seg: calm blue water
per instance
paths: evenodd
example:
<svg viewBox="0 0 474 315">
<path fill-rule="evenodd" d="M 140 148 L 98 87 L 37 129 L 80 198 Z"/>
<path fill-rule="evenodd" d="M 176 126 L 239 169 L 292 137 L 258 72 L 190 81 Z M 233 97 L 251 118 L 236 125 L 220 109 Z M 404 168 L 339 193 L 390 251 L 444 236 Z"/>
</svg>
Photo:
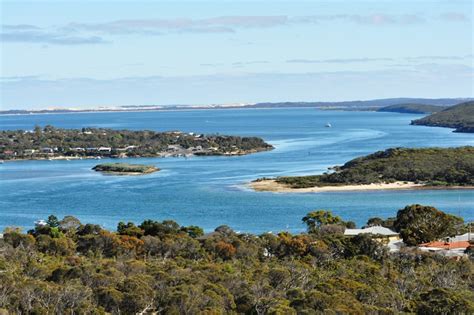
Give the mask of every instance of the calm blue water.
<svg viewBox="0 0 474 315">
<path fill-rule="evenodd" d="M 408 204 L 418 203 L 435 206 L 445 211 L 462 216 L 468 220 L 474 220 L 474 192 L 466 190 L 436 191 L 394 191 L 291 194 L 257 193 L 245 188 L 245 183 L 259 177 L 319 173 L 336 164 L 341 164 L 352 158 L 391 147 L 455 146 L 474 145 L 474 135 L 452 133 L 450 129 L 410 126 L 409 121 L 421 116 L 391 113 L 321 111 L 310 109 L 274 109 L 270 110 L 215 110 L 160 112 L 62 114 L 11 116 L 0 116 L 0 129 L 32 129 L 35 124 L 69 128 L 94 127 L 133 129 L 147 129 L 161 131 L 178 129 L 189 132 L 260 136 L 275 146 L 276 150 L 240 157 L 216 157 L 131 159 L 127 161 L 157 165 L 163 171 L 142 177 L 120 177 L 103 175 L 90 170 L 98 161 L 91 160 L 69 161 L 31 161 L 0 164 L 0 229 L 9 226 L 31 227 L 34 220 L 53 214 L 58 216 L 73 215 L 85 222 L 98 223 L 113 230 L 119 220 L 139 222 L 145 219 L 173 219 L 183 225 L 199 225 L 209 231 L 222 224 L 226 224 L 238 231 L 258 232 L 283 230 L 300 231 L 304 229 L 300 219 L 309 211 L 315 209 L 330 209 L 347 220 L 353 220 L 359 225 L 364 224 L 368 218 L 394 216 L 397 210 Z M 328 121 L 334 126 L 330 129 L 323 127 Z"/>
</svg>

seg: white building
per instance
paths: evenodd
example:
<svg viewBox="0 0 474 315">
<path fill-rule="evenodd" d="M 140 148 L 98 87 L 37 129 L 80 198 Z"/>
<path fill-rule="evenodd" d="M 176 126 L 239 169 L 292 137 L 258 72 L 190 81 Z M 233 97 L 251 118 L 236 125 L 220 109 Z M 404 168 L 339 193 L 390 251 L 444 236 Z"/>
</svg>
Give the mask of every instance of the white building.
<svg viewBox="0 0 474 315">
<path fill-rule="evenodd" d="M 48 223 L 44 220 L 38 220 L 34 222 L 35 226 L 38 227 L 46 226 L 47 224 Z"/>
<path fill-rule="evenodd" d="M 112 149 L 113 148 L 107 147 L 100 147 L 96 150 L 99 152 L 103 152 L 110 153 Z"/>
<path fill-rule="evenodd" d="M 373 227 L 369 227 L 360 229 L 346 229 L 344 233 L 344 235 L 349 236 L 355 236 L 361 234 L 366 234 L 381 235 L 389 238 L 389 240 L 398 240 L 399 238 L 399 233 L 393 231 L 387 228 L 380 226 L 371 226 Z"/>
<path fill-rule="evenodd" d="M 406 246 L 400 238 L 399 233 L 393 231 L 387 228 L 380 226 L 373 226 L 369 227 L 360 229 L 346 229 L 344 233 L 345 236 L 355 236 L 361 234 L 369 234 L 373 235 L 382 236 L 382 241 L 388 248 L 390 252 L 399 252 L 400 248 Z"/>
<path fill-rule="evenodd" d="M 470 232 L 461 235 L 458 235 L 453 237 L 449 237 L 448 240 L 450 242 L 456 242 L 469 241 L 473 239 L 474 239 L 474 233 L 468 233 Z"/>
<path fill-rule="evenodd" d="M 418 245 L 419 250 L 427 252 L 433 252 L 449 257 L 461 257 L 465 255 L 465 251 L 470 247 L 470 240 L 472 240 L 472 233 L 465 233 L 465 234 L 447 238 Z"/>
</svg>

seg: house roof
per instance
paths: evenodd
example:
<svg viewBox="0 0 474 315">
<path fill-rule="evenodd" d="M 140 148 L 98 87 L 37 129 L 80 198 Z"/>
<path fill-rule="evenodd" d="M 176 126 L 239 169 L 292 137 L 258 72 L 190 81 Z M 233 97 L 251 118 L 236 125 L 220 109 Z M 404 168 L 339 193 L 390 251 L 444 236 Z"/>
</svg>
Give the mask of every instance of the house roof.
<svg viewBox="0 0 474 315">
<path fill-rule="evenodd" d="M 214 232 L 207 233 L 201 236 L 196 238 L 198 240 L 206 240 L 214 236 L 218 235 L 222 235 L 223 234 L 218 232 L 212 231 Z"/>
<path fill-rule="evenodd" d="M 420 250 L 424 252 L 434 252 L 441 255 L 448 257 L 454 258 L 457 257 L 461 257 L 465 255 L 465 248 L 444 249 L 443 248 L 419 247 L 419 251 Z"/>
<path fill-rule="evenodd" d="M 433 248 L 440 249 L 445 249 L 449 250 L 454 249 L 459 249 L 463 248 L 465 249 L 469 247 L 470 245 L 468 241 L 458 241 L 452 242 L 436 241 L 432 241 L 434 242 L 423 243 L 425 244 L 420 244 L 419 247 Z"/>
<path fill-rule="evenodd" d="M 388 236 L 394 236 L 399 234 L 387 228 L 380 226 L 374 226 L 370 227 L 361 229 L 346 229 L 343 235 L 347 235 L 351 236 L 368 233 L 369 234 L 378 234 Z"/>
</svg>

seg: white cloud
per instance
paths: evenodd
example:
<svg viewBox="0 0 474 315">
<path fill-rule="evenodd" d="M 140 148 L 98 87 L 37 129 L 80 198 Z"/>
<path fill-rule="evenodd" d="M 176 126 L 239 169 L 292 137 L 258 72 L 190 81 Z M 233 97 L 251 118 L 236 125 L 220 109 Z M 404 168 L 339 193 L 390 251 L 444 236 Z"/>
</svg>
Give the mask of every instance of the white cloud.
<svg viewBox="0 0 474 315">
<path fill-rule="evenodd" d="M 11 30 L 18 31 L 18 30 L 22 31 L 29 30 L 27 31 L 35 30 L 39 30 L 40 28 L 36 26 L 27 24 L 20 24 L 16 25 L 2 25 L 2 30 Z"/>
<path fill-rule="evenodd" d="M 333 21 L 337 21 L 350 22 L 363 25 L 372 25 L 376 26 L 391 25 L 395 24 L 400 25 L 408 25 L 421 23 L 425 22 L 425 19 L 419 15 L 413 14 L 393 15 L 381 13 L 375 13 L 377 14 L 361 15 L 347 14 L 325 15 L 318 15 L 298 17 L 292 17 L 289 21 L 296 23 L 319 23 Z"/>
<path fill-rule="evenodd" d="M 285 62 L 290 63 L 342 63 L 340 64 L 349 63 L 372 62 L 381 61 L 391 61 L 394 59 L 390 58 L 336 58 L 334 59 L 294 59 L 288 60 Z"/>
<path fill-rule="evenodd" d="M 187 33 L 234 33 L 241 29 L 259 28 L 264 29 L 290 25 L 324 23 L 328 23 L 332 21 L 340 21 L 365 25 L 381 26 L 386 25 L 409 25 L 424 22 L 423 18 L 415 14 L 393 15 L 380 13 L 368 15 L 351 15 L 345 14 L 335 15 L 289 16 L 280 15 L 272 16 L 222 16 L 199 19 L 184 18 L 162 19 L 124 19 L 101 23 L 70 23 L 65 25 L 46 28 L 28 24 L 8 25 L 2 25 L 2 42 L 23 42 L 64 45 L 97 44 L 107 43 L 109 41 L 102 38 L 102 34 L 111 35 L 137 34 L 145 36 L 157 36 L 170 33 L 176 34 Z M 450 16 L 451 20 L 457 16 Z"/>
<path fill-rule="evenodd" d="M 470 19 L 467 15 L 463 13 L 453 12 L 447 12 L 442 14 L 438 17 L 442 20 L 452 22 L 465 22 L 470 21 Z"/>
<path fill-rule="evenodd" d="M 418 62 L 433 61 L 460 61 L 468 59 L 472 59 L 472 55 L 467 55 L 457 56 L 453 55 L 447 56 L 428 56 L 410 56 L 402 58 L 379 57 L 375 58 L 364 57 L 358 58 L 344 58 L 322 59 L 292 59 L 285 61 L 288 63 L 292 63 L 299 64 L 297 63 L 305 64 L 338 63 L 342 64 L 349 63 L 380 62 L 381 61 L 395 61 L 399 59 L 414 63 Z M 414 64 L 409 64 L 406 66 L 411 66 Z"/>
<path fill-rule="evenodd" d="M 413 61 L 434 60 L 462 60 L 467 59 L 467 56 L 417 56 L 415 57 L 406 57 L 405 60 L 413 62 Z"/>
<path fill-rule="evenodd" d="M 29 25 L 10 25 L 2 28 L 7 30 L 0 33 L 0 42 L 12 42 L 35 43 L 45 44 L 66 45 L 100 44 L 109 43 L 101 37 L 88 35 L 79 36 L 62 32 L 42 30 L 41 28 Z"/>
<path fill-rule="evenodd" d="M 160 35 L 164 32 L 189 33 L 226 33 L 235 32 L 235 28 L 266 28 L 278 26 L 286 24 L 289 19 L 285 16 L 222 16 L 203 19 L 178 18 L 172 19 L 149 19 L 119 20 L 97 24 L 75 23 L 71 23 L 65 27 L 65 29 L 74 30 L 78 30 L 95 31 L 112 34 L 131 34 Z"/>
</svg>

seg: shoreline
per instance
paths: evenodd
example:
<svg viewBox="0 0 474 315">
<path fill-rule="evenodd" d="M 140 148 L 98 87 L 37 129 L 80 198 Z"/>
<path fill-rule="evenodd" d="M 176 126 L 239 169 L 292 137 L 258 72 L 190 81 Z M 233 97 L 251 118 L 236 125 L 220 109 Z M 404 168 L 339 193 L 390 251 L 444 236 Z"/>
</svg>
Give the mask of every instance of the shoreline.
<svg viewBox="0 0 474 315">
<path fill-rule="evenodd" d="M 377 183 L 358 185 L 325 186 L 319 187 L 297 188 L 292 188 L 284 184 L 278 183 L 273 179 L 264 179 L 266 180 L 254 181 L 249 183 L 246 185 L 254 191 L 259 192 L 288 193 L 307 193 L 330 192 L 370 191 L 389 190 L 418 190 L 422 189 L 431 190 L 445 190 L 468 189 L 474 189 L 474 186 L 429 186 L 422 184 L 417 184 L 413 182 L 405 182 L 383 183 Z"/>
<path fill-rule="evenodd" d="M 20 158 L 0 160 L 4 163 L 18 162 L 31 161 L 51 161 L 64 160 L 68 161 L 75 160 L 94 160 L 109 159 L 120 160 L 132 158 L 132 159 L 143 158 L 178 158 L 201 157 L 235 157 L 248 155 L 270 151 L 276 149 L 273 145 L 271 148 L 256 149 L 252 149 L 245 151 L 219 152 L 218 153 L 211 151 L 204 151 L 200 154 L 199 152 L 189 153 L 170 153 L 164 152 L 160 154 L 155 155 L 114 157 L 102 155 L 96 156 L 57 156 L 49 157 L 27 158 Z"/>
<path fill-rule="evenodd" d="M 145 175 L 157 172 L 161 170 L 161 169 L 153 165 L 132 164 L 122 163 L 106 163 L 104 164 L 98 164 L 92 168 L 93 171 L 101 173 L 105 175 L 133 176 L 137 176 Z"/>
<path fill-rule="evenodd" d="M 144 172 L 124 172 L 106 171 L 102 171 L 98 170 L 95 172 L 105 175 L 114 176 L 112 175 L 123 176 L 140 176 L 147 175 L 160 171 L 160 169 L 158 169 L 156 170 Z"/>
<path fill-rule="evenodd" d="M 249 110 L 262 109 L 266 109 L 270 110 L 277 109 L 300 109 L 311 108 L 323 110 L 332 110 L 331 108 L 307 107 L 302 106 L 288 107 L 261 107 L 239 106 L 232 107 L 231 105 L 227 107 L 201 107 L 179 108 L 171 108 L 135 109 L 126 109 L 122 110 L 118 109 L 102 110 L 75 110 L 60 112 L 49 111 L 47 112 L 38 112 L 32 111 L 25 113 L 0 113 L 0 116 L 19 116 L 26 115 L 24 116 L 35 115 L 50 115 L 65 114 L 100 113 L 126 113 L 149 112 L 170 112 L 185 111 L 208 110 L 218 110 L 241 109 Z M 338 106 L 334 110 L 341 110 Z"/>
</svg>

